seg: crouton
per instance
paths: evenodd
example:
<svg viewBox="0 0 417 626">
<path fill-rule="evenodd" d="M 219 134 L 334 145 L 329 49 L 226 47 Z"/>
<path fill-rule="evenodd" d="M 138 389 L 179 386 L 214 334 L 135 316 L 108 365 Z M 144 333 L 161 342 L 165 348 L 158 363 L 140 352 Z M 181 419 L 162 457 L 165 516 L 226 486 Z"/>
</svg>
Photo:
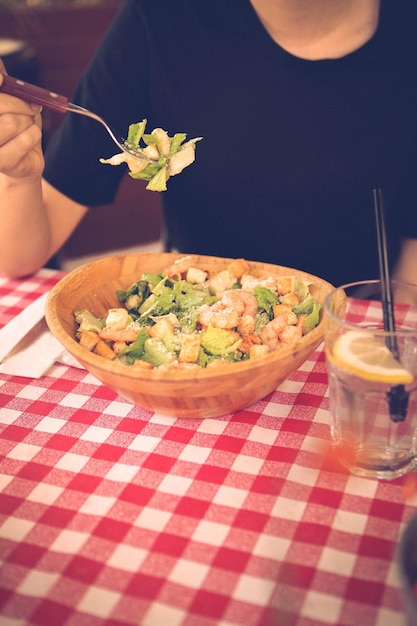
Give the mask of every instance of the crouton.
<svg viewBox="0 0 417 626">
<path fill-rule="evenodd" d="M 297 324 L 300 329 L 301 327 L 302 333 L 303 335 L 308 334 L 312 329 L 305 326 L 305 319 L 306 321 L 307 314 L 300 314 L 297 319 Z"/>
<path fill-rule="evenodd" d="M 285 294 L 281 296 L 280 301 L 281 299 L 281 303 L 286 303 L 292 305 L 298 304 L 300 300 L 298 295 L 296 292 L 292 291 Z"/>
<path fill-rule="evenodd" d="M 281 277 L 277 277 L 276 284 L 277 290 L 280 295 L 284 295 L 294 291 L 295 283 L 295 278 L 291 276 L 283 276 Z"/>
<path fill-rule="evenodd" d="M 259 336 L 254 334 L 250 335 L 245 335 L 242 339 L 241 343 L 239 345 L 238 350 L 243 354 L 250 354 L 251 349 L 253 345 L 259 345 L 261 344 L 261 340 Z"/>
<path fill-rule="evenodd" d="M 194 363 L 198 360 L 200 345 L 200 335 L 192 335 L 182 334 L 182 343 L 181 348 L 178 359 L 179 363 Z"/>
<path fill-rule="evenodd" d="M 99 338 L 99 340 L 96 345 L 93 351 L 96 354 L 105 358 L 109 360 L 113 360 L 116 356 L 116 355 L 112 349 L 108 346 L 106 342 Z"/>
<path fill-rule="evenodd" d="M 264 344 L 260 345 L 255 344 L 251 346 L 250 351 L 250 357 L 251 359 L 255 358 L 259 358 L 266 355 L 270 352 L 270 350 L 268 346 Z"/>
<path fill-rule="evenodd" d="M 126 342 L 122 341 L 115 341 L 112 345 L 112 349 L 116 355 L 118 355 L 126 349 L 128 344 Z"/>
<path fill-rule="evenodd" d="M 140 369 L 153 369 L 155 368 L 154 364 L 138 359 L 134 361 L 134 362 L 130 367 Z"/>
<path fill-rule="evenodd" d="M 204 271 L 197 268 L 191 267 L 190 267 L 187 272 L 186 276 L 186 280 L 191 283 L 194 284 L 202 284 L 206 281 L 208 274 Z"/>
<path fill-rule="evenodd" d="M 93 331 L 83 331 L 77 334 L 80 345 L 90 351 L 93 351 L 100 339 L 97 333 Z"/>
<path fill-rule="evenodd" d="M 249 273 L 250 269 L 250 265 L 246 260 L 242 259 L 235 259 L 228 265 L 227 269 L 234 277 L 239 278 L 244 274 Z"/>
<path fill-rule="evenodd" d="M 105 327 L 110 327 L 115 330 L 123 329 L 128 325 L 131 320 L 128 311 L 124 308 L 118 307 L 120 308 L 112 308 L 108 310 L 107 316 L 105 322 Z"/>
<path fill-rule="evenodd" d="M 150 337 L 158 339 L 162 339 L 167 332 L 173 332 L 174 327 L 171 321 L 168 317 L 160 317 L 154 325 L 149 327 L 148 332 Z"/>
</svg>

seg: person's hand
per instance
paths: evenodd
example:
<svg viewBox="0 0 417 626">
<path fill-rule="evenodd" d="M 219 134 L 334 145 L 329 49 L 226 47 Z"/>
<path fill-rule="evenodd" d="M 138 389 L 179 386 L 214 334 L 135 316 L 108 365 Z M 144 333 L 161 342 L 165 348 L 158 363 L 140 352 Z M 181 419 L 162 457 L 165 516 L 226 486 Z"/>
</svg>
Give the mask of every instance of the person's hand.
<svg viewBox="0 0 417 626">
<path fill-rule="evenodd" d="M 41 141 L 42 135 L 41 106 L 27 103 L 17 98 L 4 94 L 0 92 L 0 173 L 15 179 L 40 177 L 43 171 L 44 163 Z M 0 59 L 0 72 L 6 74 L 5 68 Z"/>
</svg>

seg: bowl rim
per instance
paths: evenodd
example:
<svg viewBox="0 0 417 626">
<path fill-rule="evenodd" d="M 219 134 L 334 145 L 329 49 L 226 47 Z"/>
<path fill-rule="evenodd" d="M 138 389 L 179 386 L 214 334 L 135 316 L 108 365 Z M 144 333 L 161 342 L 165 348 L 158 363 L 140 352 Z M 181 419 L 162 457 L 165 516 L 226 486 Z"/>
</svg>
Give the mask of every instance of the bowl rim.
<svg viewBox="0 0 417 626">
<path fill-rule="evenodd" d="M 79 344 L 74 337 L 71 337 L 59 322 L 59 316 L 57 310 L 58 301 L 63 289 L 72 282 L 74 278 L 89 267 L 97 267 L 108 264 L 111 260 L 128 258 L 145 259 L 163 255 L 173 261 L 188 256 L 213 262 L 217 260 L 223 262 L 237 260 L 233 258 L 202 255 L 189 255 L 177 253 L 127 253 L 108 256 L 79 266 L 71 271 L 57 282 L 51 289 L 47 297 L 45 305 L 45 319 L 50 330 L 60 343 L 78 360 L 108 373 L 125 376 L 132 379 L 159 381 L 176 381 L 180 380 L 189 381 L 193 379 L 211 379 L 223 374 L 236 373 L 257 369 L 286 357 L 297 358 L 297 354 L 311 344 L 318 345 L 323 340 L 325 320 L 323 313 L 319 324 L 311 332 L 303 336 L 295 347 L 282 348 L 255 359 L 230 363 L 226 362 L 213 367 L 205 368 L 179 369 L 175 370 L 154 368 L 150 369 L 126 365 L 118 361 L 110 361 L 100 356 L 95 354 Z M 280 265 L 248 260 L 249 265 L 261 265 L 266 268 L 285 270 L 285 275 L 296 275 L 312 282 L 319 281 L 321 287 L 326 289 L 328 293 L 335 288 L 329 282 L 302 270 Z M 326 294 L 320 300 L 323 305 Z"/>
</svg>

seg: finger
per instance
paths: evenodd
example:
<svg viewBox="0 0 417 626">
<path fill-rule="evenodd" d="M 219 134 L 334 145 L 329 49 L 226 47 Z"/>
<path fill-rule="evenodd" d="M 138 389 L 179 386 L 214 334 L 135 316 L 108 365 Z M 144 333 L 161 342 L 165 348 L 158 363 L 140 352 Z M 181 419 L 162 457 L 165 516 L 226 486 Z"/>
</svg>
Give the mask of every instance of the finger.
<svg viewBox="0 0 417 626">
<path fill-rule="evenodd" d="M 14 113 L 33 117 L 37 115 L 42 111 L 42 107 L 40 105 L 33 103 L 29 103 L 17 97 L 2 93 L 0 87 L 0 114 L 5 113 Z"/>
<path fill-rule="evenodd" d="M 11 178 L 17 179 L 30 178 L 39 178 L 42 174 L 44 166 L 44 159 L 41 151 L 32 151 L 19 160 L 8 167 L 6 171 L 1 172 L 1 163 L 0 166 L 0 172 Z"/>
<path fill-rule="evenodd" d="M 43 165 L 43 159 L 41 145 L 41 130 L 37 125 L 33 123 L 24 130 L 7 141 L 0 140 L 0 172 L 13 177 L 18 177 L 38 173 L 40 172 Z"/>
<path fill-rule="evenodd" d="M 10 113 L 0 113 L 0 145 L 6 143 L 15 137 L 24 132 L 33 125 L 40 127 L 40 119 L 37 119 L 36 116 Z"/>
</svg>

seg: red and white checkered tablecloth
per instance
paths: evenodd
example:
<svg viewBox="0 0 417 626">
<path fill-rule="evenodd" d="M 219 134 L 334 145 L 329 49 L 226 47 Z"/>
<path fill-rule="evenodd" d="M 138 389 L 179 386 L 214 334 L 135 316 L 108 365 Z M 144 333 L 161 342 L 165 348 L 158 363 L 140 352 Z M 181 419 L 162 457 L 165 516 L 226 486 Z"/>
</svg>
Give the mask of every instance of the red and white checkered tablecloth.
<svg viewBox="0 0 417 626">
<path fill-rule="evenodd" d="M 416 509 L 414 502 L 404 501 L 403 480 L 384 482 L 354 477 L 327 464 L 320 452 L 329 440 L 327 382 L 324 357 L 321 348 L 274 393 L 250 408 L 218 419 L 178 419 L 161 416 L 130 405 L 81 369 L 55 364 L 42 379 L 32 379 L 0 375 L 0 626 L 320 626 L 391 626 L 403 623 L 402 600 L 395 556 L 399 534 Z M 56 282 L 61 275 L 51 270 L 43 270 L 27 280 L 9 281 L 0 278 L 0 327 Z"/>
</svg>

